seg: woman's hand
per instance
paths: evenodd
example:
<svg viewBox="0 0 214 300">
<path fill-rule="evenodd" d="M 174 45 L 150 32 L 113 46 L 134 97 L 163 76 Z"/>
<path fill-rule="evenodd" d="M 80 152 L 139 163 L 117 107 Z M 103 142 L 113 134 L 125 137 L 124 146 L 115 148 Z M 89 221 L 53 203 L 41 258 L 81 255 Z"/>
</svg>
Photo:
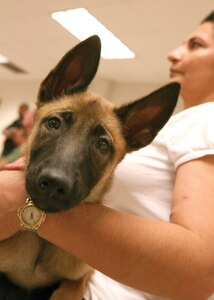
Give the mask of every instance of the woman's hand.
<svg viewBox="0 0 214 300">
<path fill-rule="evenodd" d="M 1 171 L 0 174 L 0 241 L 10 237 L 20 230 L 20 223 L 18 218 L 17 213 L 18 208 L 24 204 L 27 197 L 27 194 L 25 190 L 25 181 L 24 172 L 20 171 Z"/>
<path fill-rule="evenodd" d="M 21 157 L 12 163 L 8 164 L 5 164 L 4 166 L 4 170 L 24 170 L 25 166 L 25 157 L 23 157 L 25 156 Z"/>
</svg>

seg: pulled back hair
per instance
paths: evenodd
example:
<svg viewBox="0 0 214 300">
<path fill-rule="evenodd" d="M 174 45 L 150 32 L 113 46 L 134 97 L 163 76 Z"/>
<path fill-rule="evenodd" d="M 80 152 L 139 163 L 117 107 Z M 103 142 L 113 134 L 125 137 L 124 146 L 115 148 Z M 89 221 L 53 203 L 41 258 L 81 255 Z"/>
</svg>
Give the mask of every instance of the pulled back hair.
<svg viewBox="0 0 214 300">
<path fill-rule="evenodd" d="M 204 18 L 201 23 L 202 24 L 206 22 L 213 22 L 214 24 L 214 11 L 212 11 L 209 15 Z"/>
</svg>

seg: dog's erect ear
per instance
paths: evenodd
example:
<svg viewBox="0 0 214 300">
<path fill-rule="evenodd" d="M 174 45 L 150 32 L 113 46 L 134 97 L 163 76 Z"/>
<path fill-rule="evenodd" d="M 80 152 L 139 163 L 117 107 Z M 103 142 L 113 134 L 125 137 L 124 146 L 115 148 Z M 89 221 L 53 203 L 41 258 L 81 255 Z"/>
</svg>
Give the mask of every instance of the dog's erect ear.
<svg viewBox="0 0 214 300">
<path fill-rule="evenodd" d="M 73 93 L 82 91 L 86 90 L 88 86 L 94 77 L 96 73 L 99 63 L 100 58 L 101 44 L 99 36 L 94 35 L 80 43 L 68 52 L 60 61 L 57 65 L 48 75 L 43 81 L 40 86 L 38 97 L 38 101 L 41 103 L 45 103 L 50 101 L 63 95 L 69 95 Z"/>
<path fill-rule="evenodd" d="M 116 109 L 116 113 L 120 120 L 122 124 L 122 128 L 124 136 L 126 140 L 129 151 L 137 150 L 149 144 L 155 137 L 159 131 L 165 124 L 171 116 L 176 105 L 180 89 L 180 85 L 177 83 L 171 83 L 159 89 L 145 97 L 134 102 Z"/>
</svg>

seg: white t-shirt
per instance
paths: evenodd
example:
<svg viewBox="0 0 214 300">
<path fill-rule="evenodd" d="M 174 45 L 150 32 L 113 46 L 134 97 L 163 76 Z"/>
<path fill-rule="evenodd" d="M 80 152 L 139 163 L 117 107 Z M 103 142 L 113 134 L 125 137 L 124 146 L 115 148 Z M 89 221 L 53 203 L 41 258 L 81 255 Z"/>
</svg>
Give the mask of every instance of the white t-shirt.
<svg viewBox="0 0 214 300">
<path fill-rule="evenodd" d="M 112 187 L 106 198 L 105 205 L 109 206 L 115 209 L 124 211 L 147 218 L 166 221 L 169 221 L 173 187 L 175 178 L 176 168 L 185 162 L 214 153 L 214 102 L 211 102 L 193 107 L 185 110 L 173 116 L 150 145 L 142 149 L 131 154 L 127 154 L 123 161 L 119 164 L 116 170 Z M 86 300 L 151 300 L 164 299 L 135 290 L 120 284 L 97 271 L 96 271 L 89 282 L 88 289 L 85 296 Z M 134 269 L 129 271 L 134 272 Z"/>
</svg>

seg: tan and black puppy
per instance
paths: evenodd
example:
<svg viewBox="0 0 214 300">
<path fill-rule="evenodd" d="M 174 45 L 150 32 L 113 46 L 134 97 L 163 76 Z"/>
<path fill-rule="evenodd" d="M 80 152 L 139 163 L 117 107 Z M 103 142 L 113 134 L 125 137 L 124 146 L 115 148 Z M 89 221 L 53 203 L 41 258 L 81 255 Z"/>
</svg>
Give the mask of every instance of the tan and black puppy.
<svg viewBox="0 0 214 300">
<path fill-rule="evenodd" d="M 179 85 L 175 83 L 169 84 L 143 98 L 117 109 L 109 102 L 101 97 L 86 91 L 96 73 L 100 58 L 101 43 L 97 36 L 92 36 L 79 44 L 65 55 L 55 68 L 48 75 L 42 83 L 38 94 L 35 124 L 28 145 L 26 173 L 26 188 L 35 205 L 46 212 L 57 212 L 69 209 L 84 202 L 102 202 L 103 196 L 110 185 L 114 169 L 123 158 L 127 152 L 135 151 L 149 144 L 168 120 L 174 110 L 179 92 Z M 29 290 L 48 285 L 58 281 L 63 282 L 51 297 L 52 300 L 81 300 L 84 292 L 84 282 L 92 270 L 89 266 L 72 257 L 62 250 L 41 239 L 34 232 L 22 231 L 14 237 L 0 243 L 0 270 L 11 280 L 17 284 Z"/>
</svg>

